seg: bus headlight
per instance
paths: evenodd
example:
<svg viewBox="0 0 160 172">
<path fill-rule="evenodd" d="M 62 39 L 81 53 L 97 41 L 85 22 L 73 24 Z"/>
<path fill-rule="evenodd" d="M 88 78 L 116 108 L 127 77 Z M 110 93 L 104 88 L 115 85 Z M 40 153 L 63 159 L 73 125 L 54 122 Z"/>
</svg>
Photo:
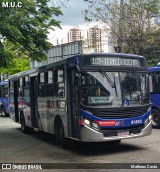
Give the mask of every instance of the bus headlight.
<svg viewBox="0 0 160 172">
<path fill-rule="evenodd" d="M 144 127 L 146 127 L 148 125 L 149 121 L 149 119 L 147 118 L 144 123 Z"/>
<path fill-rule="evenodd" d="M 92 122 L 92 126 L 97 129 L 99 128 L 98 124 L 94 122 Z"/>
<path fill-rule="evenodd" d="M 152 115 L 148 115 L 150 116 L 145 120 L 144 125 L 144 127 L 146 127 L 152 119 Z"/>
<path fill-rule="evenodd" d="M 153 120 L 152 119 L 152 115 L 149 115 L 149 121 Z"/>
<path fill-rule="evenodd" d="M 84 124 L 94 129 L 99 130 L 99 125 L 98 124 L 87 119 L 83 119 Z"/>
<path fill-rule="evenodd" d="M 84 122 L 86 125 L 90 125 L 90 121 L 88 119 L 84 119 Z"/>
</svg>

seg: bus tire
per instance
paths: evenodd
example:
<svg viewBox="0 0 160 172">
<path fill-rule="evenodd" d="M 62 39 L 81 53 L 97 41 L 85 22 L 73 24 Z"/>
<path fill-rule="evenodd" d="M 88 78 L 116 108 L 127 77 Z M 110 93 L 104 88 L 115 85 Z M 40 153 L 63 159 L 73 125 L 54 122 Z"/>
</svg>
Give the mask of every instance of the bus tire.
<svg viewBox="0 0 160 172">
<path fill-rule="evenodd" d="M 152 127 L 154 128 L 158 128 L 156 129 L 160 128 L 160 112 L 156 109 L 152 109 Z"/>
<path fill-rule="evenodd" d="M 2 106 L 1 109 L 1 113 L 3 117 L 6 117 L 7 116 L 6 111 L 4 106 Z"/>
<path fill-rule="evenodd" d="M 69 148 L 69 140 L 65 137 L 64 133 L 64 129 L 62 121 L 58 121 L 60 122 L 57 124 L 55 129 L 56 143 L 62 147 L 62 148 L 67 149 Z"/>
<path fill-rule="evenodd" d="M 25 121 L 24 114 L 22 112 L 20 116 L 21 129 L 24 134 L 29 134 L 30 132 L 30 128 L 26 126 Z"/>
</svg>

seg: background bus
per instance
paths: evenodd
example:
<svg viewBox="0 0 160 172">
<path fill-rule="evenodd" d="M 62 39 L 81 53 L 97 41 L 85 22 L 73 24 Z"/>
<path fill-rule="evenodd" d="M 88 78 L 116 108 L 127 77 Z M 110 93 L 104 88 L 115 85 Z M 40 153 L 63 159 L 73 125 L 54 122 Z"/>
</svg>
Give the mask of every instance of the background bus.
<svg viewBox="0 0 160 172">
<path fill-rule="evenodd" d="M 150 93 L 152 109 L 152 119 L 153 127 L 156 128 L 160 128 L 160 64 L 158 64 L 158 65 L 154 67 L 150 67 L 148 70 L 149 72 L 150 88 Z"/>
<path fill-rule="evenodd" d="M 8 81 L 3 81 L 1 82 L 0 83 L 0 112 L 2 115 L 3 116 L 8 116 Z"/>
<path fill-rule="evenodd" d="M 66 147 L 69 139 L 86 142 L 98 142 L 113 141 L 119 143 L 123 139 L 141 137 L 151 134 L 152 125 L 150 117 L 151 109 L 150 104 L 148 82 L 148 68 L 145 58 L 140 56 L 135 55 L 98 53 L 83 55 L 78 55 L 53 63 L 16 74 L 9 77 L 9 95 L 10 115 L 12 119 L 21 124 L 21 128 L 24 133 L 26 133 L 32 128 L 50 133 L 55 134 L 57 143 L 61 144 L 64 147 Z"/>
</svg>

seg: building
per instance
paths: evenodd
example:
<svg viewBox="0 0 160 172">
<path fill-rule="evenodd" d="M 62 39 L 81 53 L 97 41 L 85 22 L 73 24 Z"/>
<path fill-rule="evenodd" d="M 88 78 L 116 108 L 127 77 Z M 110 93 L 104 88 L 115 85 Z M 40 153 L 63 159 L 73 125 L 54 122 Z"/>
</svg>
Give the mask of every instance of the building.
<svg viewBox="0 0 160 172">
<path fill-rule="evenodd" d="M 72 30 L 71 28 L 68 34 L 68 42 L 72 42 L 81 40 L 81 30 L 78 28 L 73 28 Z"/>
<path fill-rule="evenodd" d="M 102 30 L 96 26 L 89 29 L 89 36 L 88 34 L 89 42 L 89 47 L 93 47 L 94 48 L 94 52 L 102 52 Z"/>
</svg>

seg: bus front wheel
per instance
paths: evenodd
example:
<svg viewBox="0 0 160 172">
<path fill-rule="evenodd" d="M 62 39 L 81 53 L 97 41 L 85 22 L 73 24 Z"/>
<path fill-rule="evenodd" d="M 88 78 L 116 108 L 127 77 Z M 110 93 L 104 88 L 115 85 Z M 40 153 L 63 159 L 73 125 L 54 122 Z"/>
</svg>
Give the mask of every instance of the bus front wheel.
<svg viewBox="0 0 160 172">
<path fill-rule="evenodd" d="M 56 143 L 61 146 L 61 147 L 65 149 L 69 148 L 69 140 L 65 137 L 64 133 L 64 129 L 62 121 L 59 121 L 59 124 L 58 122 L 55 128 Z"/>
<path fill-rule="evenodd" d="M 153 128 L 160 128 L 160 112 L 156 109 L 152 109 L 152 124 Z"/>
</svg>

